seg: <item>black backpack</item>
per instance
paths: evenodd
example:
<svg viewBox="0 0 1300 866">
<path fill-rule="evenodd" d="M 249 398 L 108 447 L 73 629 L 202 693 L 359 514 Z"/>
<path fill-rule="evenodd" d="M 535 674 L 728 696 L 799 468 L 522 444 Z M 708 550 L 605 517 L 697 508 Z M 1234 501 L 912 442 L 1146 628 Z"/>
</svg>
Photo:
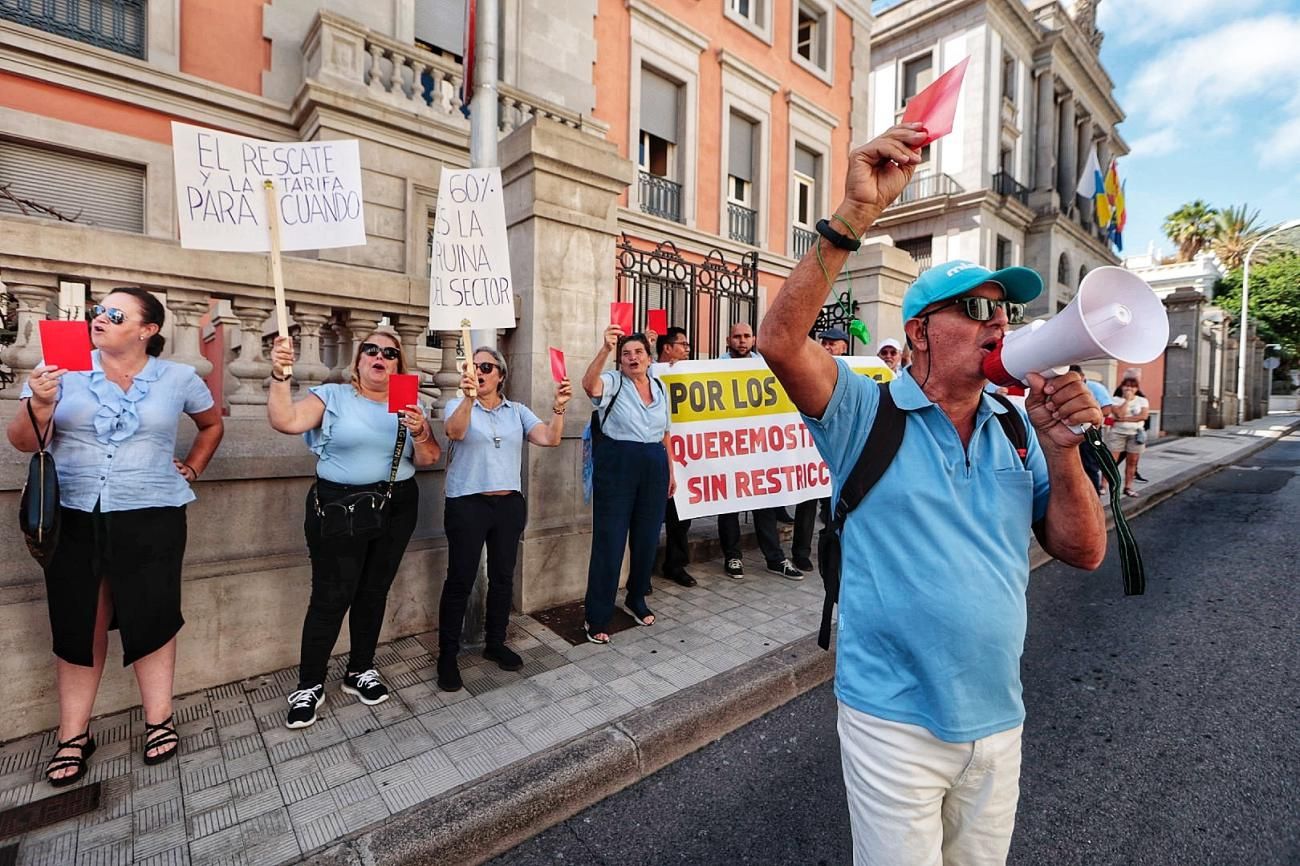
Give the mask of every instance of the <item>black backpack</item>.
<svg viewBox="0 0 1300 866">
<path fill-rule="evenodd" d="M 900 448 L 905 430 L 907 413 L 896 406 L 887 383 L 878 383 L 880 397 L 876 416 L 860 455 L 841 492 L 832 517 L 827 526 L 820 531 L 818 542 L 818 565 L 826 592 L 818 638 L 819 647 L 829 651 L 830 635 L 834 607 L 838 601 L 842 560 L 840 536 L 848 514 L 857 507 L 884 474 Z M 1027 431 L 1023 417 L 1004 395 L 988 394 L 1009 411 L 995 415 L 1023 465 L 1027 460 L 1028 446 Z"/>
</svg>

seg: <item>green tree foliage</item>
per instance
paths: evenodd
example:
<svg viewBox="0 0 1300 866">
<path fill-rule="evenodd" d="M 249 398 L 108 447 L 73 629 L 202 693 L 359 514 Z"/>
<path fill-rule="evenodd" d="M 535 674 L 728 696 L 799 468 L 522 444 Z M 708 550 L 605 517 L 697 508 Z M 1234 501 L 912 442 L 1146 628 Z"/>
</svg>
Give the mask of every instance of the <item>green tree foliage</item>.
<svg viewBox="0 0 1300 866">
<path fill-rule="evenodd" d="M 1198 199 L 1184 205 L 1166 217 L 1162 229 L 1172 242 L 1178 246 L 1177 261 L 1190 261 L 1215 237 L 1217 211 L 1202 200 Z"/>
<path fill-rule="evenodd" d="M 1289 249 L 1261 262 L 1257 260 L 1258 253 L 1252 259 L 1250 275 L 1249 318 L 1257 323 L 1257 334 L 1267 342 L 1281 344 L 1287 363 L 1283 366 L 1293 366 L 1300 353 L 1300 253 Z M 1214 302 L 1229 312 L 1236 320 L 1240 314 L 1243 270 L 1239 267 L 1230 272 L 1218 285 Z"/>
<path fill-rule="evenodd" d="M 1215 220 L 1215 229 L 1211 247 L 1228 270 L 1240 267 L 1250 246 L 1259 235 L 1260 228 L 1258 222 L 1259 210 L 1250 211 L 1249 205 L 1226 207 L 1217 213 Z"/>
</svg>

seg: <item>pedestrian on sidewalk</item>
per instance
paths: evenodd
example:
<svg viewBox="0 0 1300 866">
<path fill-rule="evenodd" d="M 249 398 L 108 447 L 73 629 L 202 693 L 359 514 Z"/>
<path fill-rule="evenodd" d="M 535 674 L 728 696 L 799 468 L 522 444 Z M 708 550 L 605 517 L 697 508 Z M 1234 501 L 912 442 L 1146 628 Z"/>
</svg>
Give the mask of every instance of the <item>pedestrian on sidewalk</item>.
<svg viewBox="0 0 1300 866">
<path fill-rule="evenodd" d="M 56 666 L 60 719 L 55 750 L 44 772 L 52 787 L 68 786 L 86 776 L 88 760 L 97 747 L 89 723 L 106 661 L 108 630 L 120 630 L 124 666 L 132 666 L 140 690 L 145 726 L 143 761 L 150 766 L 171 759 L 180 748 L 172 711 L 177 635 L 184 623 L 181 608 L 181 571 L 187 536 L 186 504 L 197 499 L 191 487 L 210 461 L 224 434 L 221 413 L 206 385 L 190 366 L 160 359 L 165 308 L 152 294 L 138 287 L 114 288 L 94 309 L 90 329 L 92 370 L 78 373 L 42 364 L 32 371 L 20 395 L 23 406 L 7 427 L 9 442 L 21 452 L 37 452 L 43 438 L 55 460 L 60 492 L 60 531 L 54 554 L 43 565 Z M 184 460 L 174 457 L 179 415 L 189 415 L 199 430 Z"/>
<path fill-rule="evenodd" d="M 527 509 L 522 490 L 521 465 L 524 441 L 543 447 L 557 447 L 562 441 L 565 414 L 572 392 L 567 377 L 558 382 L 547 423 L 542 421 L 525 405 L 508 400 L 503 394 L 510 369 L 501 353 L 492 347 L 478 347 L 461 377 L 461 394 L 446 403 L 444 429 L 449 443 L 445 490 L 444 527 L 448 545 L 448 566 L 439 606 L 439 649 L 437 681 L 440 689 L 454 693 L 463 687 L 457 660 L 467 604 L 486 545 L 488 585 L 483 656 L 508 672 L 523 668 L 523 659 L 505 644 L 518 546 L 526 521 Z"/>
<path fill-rule="evenodd" d="M 667 501 L 676 488 L 668 452 L 669 406 L 664 384 L 650 374 L 650 341 L 644 333 L 625 334 L 617 323 L 607 326 L 601 346 L 584 374 L 582 385 L 599 413 L 600 435 L 594 439 L 593 528 L 585 605 L 586 638 L 593 643 L 609 644 L 608 628 L 613 615 L 625 546 L 630 556 L 625 608 L 639 626 L 652 626 L 656 618 L 645 601 Z M 612 352 L 618 369 L 603 370 Z"/>
<path fill-rule="evenodd" d="M 434 465 L 442 452 L 421 407 L 413 403 L 397 414 L 388 412 L 389 377 L 407 372 L 400 336 L 385 325 L 374 329 L 358 343 L 348 383 L 314 385 L 305 398 L 294 403 L 288 371 L 295 361 L 292 337 L 279 337 L 274 341 L 267 413 L 272 428 L 285 434 L 300 434 L 317 457 L 316 480 L 306 495 L 304 528 L 312 572 L 311 595 L 302 630 L 298 686 L 288 697 L 287 728 L 296 729 L 314 725 L 323 695 L 328 663 L 346 613 L 350 627 L 350 659 L 341 689 L 370 706 L 388 700 L 389 689 L 373 666 L 389 590 L 418 519 L 419 494 L 414 469 Z M 369 530 L 347 533 L 348 525 L 357 530 L 363 513 L 377 515 Z M 384 502 L 375 512 L 363 507 L 378 501 Z"/>
<path fill-rule="evenodd" d="M 784 512 L 784 508 L 758 508 L 751 511 L 757 541 L 769 571 L 792 580 L 803 580 L 803 573 L 785 556 L 780 540 L 778 525 L 778 512 Z M 730 577 L 738 580 L 744 577 L 739 520 L 740 512 L 717 515 L 719 539 L 724 559 L 724 571 Z M 727 340 L 727 352 L 723 357 L 741 359 L 761 357 L 755 347 L 755 336 L 750 323 L 738 322 L 731 326 Z"/>
<path fill-rule="evenodd" d="M 697 580 L 685 569 L 689 562 L 689 547 L 688 536 L 691 520 L 680 520 L 674 501 L 670 498 L 665 509 L 665 549 L 662 567 L 662 575 L 684 587 L 697 586 Z M 656 340 L 658 362 L 670 365 L 690 358 L 691 346 L 686 330 L 680 327 L 672 326 Z"/>
<path fill-rule="evenodd" d="M 1133 485 L 1137 475 L 1139 459 L 1147 446 L 1144 425 L 1149 416 L 1149 402 L 1140 389 L 1137 369 L 1128 369 L 1114 393 L 1113 414 L 1116 422 L 1106 430 L 1106 445 L 1113 452 L 1116 463 L 1124 462 L 1124 496 L 1138 497 Z"/>
<path fill-rule="evenodd" d="M 1046 380 L 1032 373 L 1024 411 L 984 393 L 983 359 L 1043 288 L 1039 275 L 1017 266 L 993 272 L 970 262 L 950 262 L 924 272 L 905 292 L 902 311 L 913 363 L 888 384 L 880 385 L 831 357 L 807 336 L 831 285 L 860 239 L 903 190 L 919 163 L 926 134 L 917 124 L 902 124 L 850 153 L 844 200 L 829 219 L 818 222 L 819 238 L 776 294 L 763 323 L 764 348 L 770 366 L 801 413 L 830 469 L 837 498 L 856 465 L 878 414 L 901 413 L 905 430 L 897 455 L 867 496 L 907 505 L 885 520 L 867 506 L 851 510 L 843 529 L 836 679 L 843 767 L 857 864 L 1002 863 L 1007 857 L 1016 810 L 1023 715 L 1018 665 L 1025 637 L 1030 527 L 1048 554 L 1080 568 L 1095 569 L 1106 553 L 1106 531 L 1101 507 L 1083 472 L 1077 449 L 1083 438 L 1064 425 L 1101 424 L 1101 413 L 1077 373 Z M 1027 434 L 1022 457 L 993 415 L 1017 411 Z"/>
</svg>

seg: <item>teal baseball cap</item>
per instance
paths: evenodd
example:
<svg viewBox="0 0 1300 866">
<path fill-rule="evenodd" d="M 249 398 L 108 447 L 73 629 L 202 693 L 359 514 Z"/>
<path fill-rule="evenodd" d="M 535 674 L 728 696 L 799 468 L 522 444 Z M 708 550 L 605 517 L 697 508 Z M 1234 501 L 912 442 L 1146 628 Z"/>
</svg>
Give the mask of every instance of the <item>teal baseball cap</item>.
<svg viewBox="0 0 1300 866">
<path fill-rule="evenodd" d="M 936 302 L 957 297 L 987 282 L 998 283 L 1003 289 L 1007 300 L 1018 303 L 1026 303 L 1037 297 L 1043 289 L 1042 280 L 1038 273 L 1028 268 L 1015 266 L 993 271 L 969 261 L 955 259 L 924 271 L 905 292 L 902 307 L 902 317 L 905 322 L 915 317 L 926 307 Z"/>
</svg>

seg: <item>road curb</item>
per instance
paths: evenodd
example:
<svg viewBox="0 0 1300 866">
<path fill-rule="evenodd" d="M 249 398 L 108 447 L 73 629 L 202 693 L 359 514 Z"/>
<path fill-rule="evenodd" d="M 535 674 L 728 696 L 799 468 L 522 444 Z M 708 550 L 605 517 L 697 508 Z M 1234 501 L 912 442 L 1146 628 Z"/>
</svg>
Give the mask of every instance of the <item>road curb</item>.
<svg viewBox="0 0 1300 866">
<path fill-rule="evenodd" d="M 832 678 L 835 654 L 822 651 L 810 635 L 638 710 L 617 721 L 513 765 L 492 776 L 406 810 L 374 828 L 351 836 L 306 860 L 320 866 L 470 866 L 480 864 L 746 724 Z"/>
</svg>

